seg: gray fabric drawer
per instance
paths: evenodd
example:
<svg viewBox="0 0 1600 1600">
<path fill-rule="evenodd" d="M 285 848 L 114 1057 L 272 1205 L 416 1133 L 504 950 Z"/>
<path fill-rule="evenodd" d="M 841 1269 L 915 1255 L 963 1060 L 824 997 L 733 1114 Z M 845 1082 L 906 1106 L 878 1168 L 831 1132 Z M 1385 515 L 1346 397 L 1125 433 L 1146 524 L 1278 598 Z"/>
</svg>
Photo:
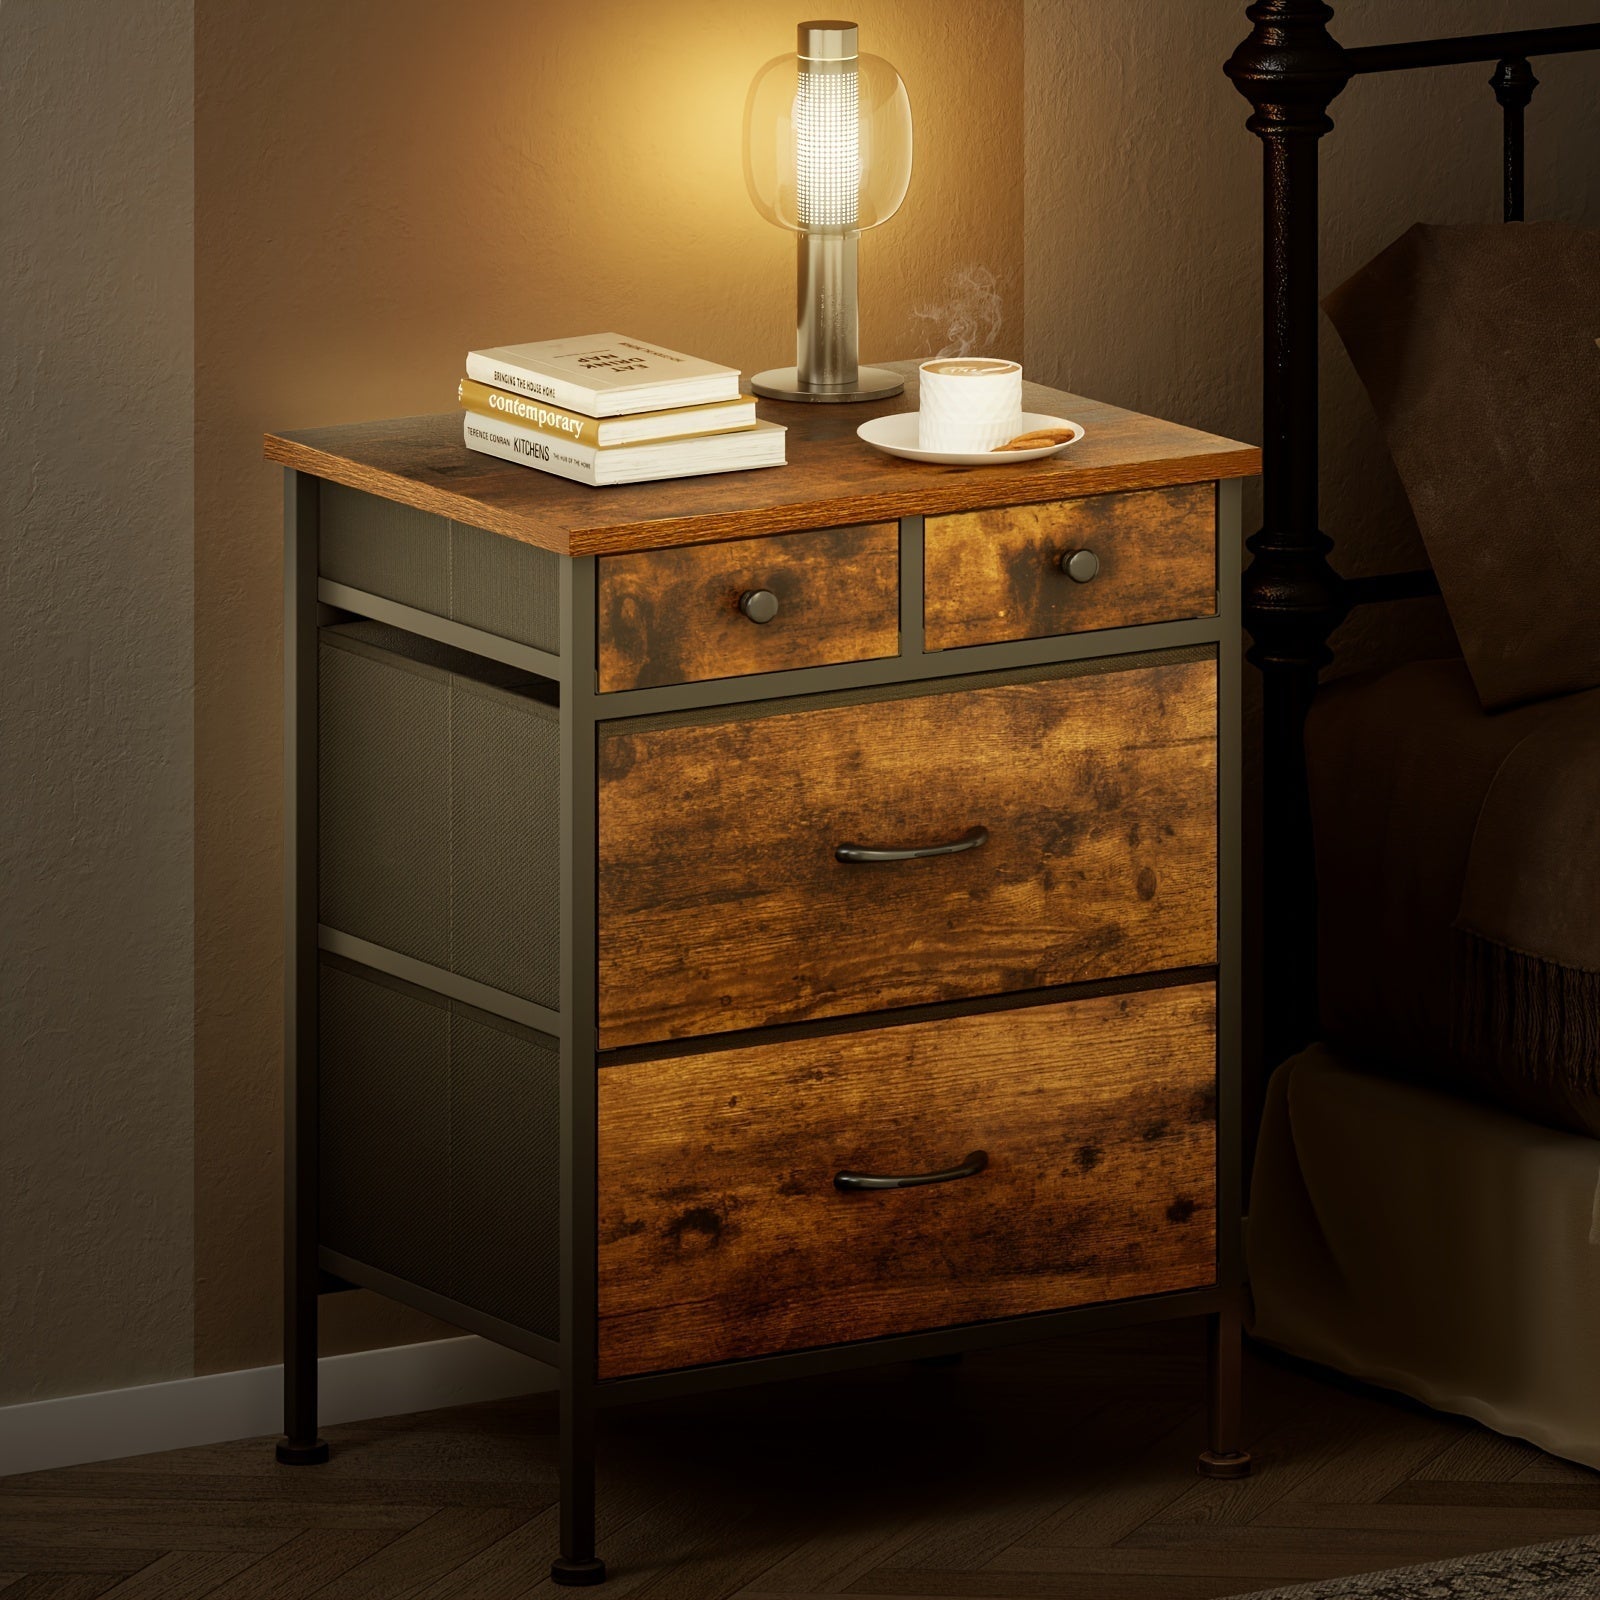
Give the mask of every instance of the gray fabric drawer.
<svg viewBox="0 0 1600 1600">
<path fill-rule="evenodd" d="M 320 964 L 320 1242 L 329 1248 L 546 1338 L 557 1337 L 559 1288 L 559 1058 L 556 1040 L 325 953 Z"/>
<path fill-rule="evenodd" d="M 319 576 L 552 654 L 560 651 L 559 593 L 560 557 L 553 552 L 324 480 L 319 487 Z"/>
<path fill-rule="evenodd" d="M 324 925 L 553 1009 L 559 998 L 559 722 L 555 687 L 544 680 L 372 622 L 322 629 L 319 648 L 320 920 Z"/>
</svg>

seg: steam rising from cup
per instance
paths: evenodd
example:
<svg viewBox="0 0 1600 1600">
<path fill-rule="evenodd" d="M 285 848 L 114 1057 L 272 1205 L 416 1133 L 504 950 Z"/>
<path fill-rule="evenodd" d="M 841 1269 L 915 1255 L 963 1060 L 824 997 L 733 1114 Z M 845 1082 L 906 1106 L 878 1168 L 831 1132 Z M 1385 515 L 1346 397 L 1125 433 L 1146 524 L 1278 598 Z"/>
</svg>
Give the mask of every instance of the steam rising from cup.
<svg viewBox="0 0 1600 1600">
<path fill-rule="evenodd" d="M 996 275 L 989 268 L 976 264 L 966 264 L 954 271 L 947 281 L 948 296 L 941 302 L 914 307 L 912 314 L 919 320 L 933 324 L 936 336 L 942 335 L 945 342 L 932 358 L 956 358 L 988 353 L 993 347 L 1004 325 L 1002 297 Z"/>
</svg>

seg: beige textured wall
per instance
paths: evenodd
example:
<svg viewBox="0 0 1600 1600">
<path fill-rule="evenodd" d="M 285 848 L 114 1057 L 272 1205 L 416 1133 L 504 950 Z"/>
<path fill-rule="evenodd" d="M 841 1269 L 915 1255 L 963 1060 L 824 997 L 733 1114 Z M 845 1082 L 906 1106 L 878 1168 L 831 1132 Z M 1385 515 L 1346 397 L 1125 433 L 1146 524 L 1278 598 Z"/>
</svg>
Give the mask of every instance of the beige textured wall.
<svg viewBox="0 0 1600 1600">
<path fill-rule="evenodd" d="M 191 632 L 192 446 L 190 14 L 187 4 L 134 0 L 110 9 L 91 0 L 21 0 L 0 7 L 0 489 L 4 598 L 0 635 L 0 986 L 0 1405 L 187 1373 L 191 1347 Z"/>
<path fill-rule="evenodd" d="M 262 431 L 449 408 L 468 347 L 616 327 L 752 369 L 792 361 L 793 240 L 757 217 L 744 192 L 739 134 L 746 85 L 762 61 L 793 48 L 793 24 L 809 11 L 764 0 L 598 0 L 583 6 L 487 0 L 462 8 L 432 3 L 218 0 L 199 9 L 196 49 L 196 1367 L 205 1372 L 275 1359 L 277 1302 L 280 1003 L 280 475 L 259 460 Z M 895 61 L 909 84 L 917 126 L 917 167 L 903 213 L 862 243 L 863 354 L 879 360 L 939 347 L 945 323 L 912 314 L 947 299 L 950 275 L 977 266 L 1010 290 L 1010 324 L 984 340 L 1021 349 L 1022 181 L 1022 0 L 863 0 L 853 7 L 865 48 Z M 329 1304 L 328 1349 L 426 1329 L 341 1295 Z"/>
<path fill-rule="evenodd" d="M 1239 438 L 1260 440 L 1260 142 L 1243 125 L 1250 109 L 1220 70 L 1249 27 L 1242 5 L 1220 0 L 1124 0 L 1118 5 L 1026 0 L 1026 363 L 1033 377 Z M 1500 112 L 1487 85 L 1488 65 L 1379 76 L 1351 84 L 1330 109 L 1336 128 L 1321 141 L 1322 285 L 1332 288 L 1416 221 L 1492 221 L 1500 215 Z M 1322 342 L 1321 527 L 1336 540 L 1335 566 L 1349 573 L 1401 570 L 1423 564 L 1420 542 L 1359 383 L 1324 320 Z M 1538 61 L 1539 88 L 1528 113 L 1528 216 L 1600 224 L 1600 58 Z M 1594 0 L 1334 0 L 1333 36 L 1348 45 L 1594 20 Z M 1358 610 L 1335 637 L 1339 672 L 1455 649 L 1440 602 L 1426 600 Z M 1246 874 L 1254 880 L 1259 800 L 1256 674 L 1246 671 Z M 1247 882 L 1246 1000 L 1254 973 L 1254 882 Z M 1251 484 L 1245 498 L 1245 534 L 1259 527 L 1259 495 Z"/>
</svg>

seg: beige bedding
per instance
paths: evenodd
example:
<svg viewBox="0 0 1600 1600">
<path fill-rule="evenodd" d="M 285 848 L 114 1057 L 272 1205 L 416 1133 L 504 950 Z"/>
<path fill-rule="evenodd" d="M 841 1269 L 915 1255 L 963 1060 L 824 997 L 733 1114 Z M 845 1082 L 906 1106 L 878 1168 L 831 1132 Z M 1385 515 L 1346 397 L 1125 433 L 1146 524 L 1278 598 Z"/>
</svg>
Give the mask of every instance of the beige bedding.
<svg viewBox="0 0 1600 1600">
<path fill-rule="evenodd" d="M 1283 1066 L 1272 1079 L 1255 1169 L 1246 1242 L 1256 1336 L 1301 1356 L 1471 1418 L 1566 1457 L 1600 1469 L 1600 1140 L 1543 1127 L 1493 1108 L 1358 1070 L 1325 1046 L 1315 1046 Z"/>
<path fill-rule="evenodd" d="M 1493 713 L 1483 712 L 1462 661 L 1417 661 L 1384 674 L 1336 681 L 1318 695 L 1307 726 L 1307 755 L 1318 866 L 1322 1019 L 1329 1038 L 1392 1072 L 1479 1097 L 1560 1128 L 1600 1135 L 1600 689 Z"/>
</svg>

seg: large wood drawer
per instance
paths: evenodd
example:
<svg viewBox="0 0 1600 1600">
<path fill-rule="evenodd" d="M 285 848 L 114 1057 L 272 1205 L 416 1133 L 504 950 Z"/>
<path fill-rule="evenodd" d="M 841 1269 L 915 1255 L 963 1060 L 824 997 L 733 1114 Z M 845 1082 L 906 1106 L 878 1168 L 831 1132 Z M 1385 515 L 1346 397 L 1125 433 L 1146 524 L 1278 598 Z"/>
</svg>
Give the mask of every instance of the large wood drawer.
<svg viewBox="0 0 1600 1600">
<path fill-rule="evenodd" d="M 599 1073 L 599 1375 L 608 1378 L 1203 1286 L 1215 1281 L 1215 992 L 1206 982 L 607 1067 Z M 836 1173 L 915 1174 L 955 1168 L 980 1151 L 986 1164 L 972 1175 L 903 1189 L 840 1191 Z"/>
<path fill-rule="evenodd" d="M 898 523 L 879 523 L 605 557 L 598 562 L 599 689 L 606 692 L 893 656 L 899 650 Z M 745 594 L 764 593 L 777 605 L 775 615 L 758 622 L 739 608 Z"/>
<path fill-rule="evenodd" d="M 599 744 L 599 1028 L 601 1048 L 1210 963 L 1216 954 L 1216 663 L 1209 647 L 921 685 L 869 699 L 848 695 L 618 722 L 602 729 Z M 837 858 L 838 846 L 921 847 L 972 841 L 978 828 L 988 833 L 982 845 L 919 859 L 847 863 Z"/>
<path fill-rule="evenodd" d="M 1105 495 L 927 518 L 925 529 L 925 635 L 927 648 L 934 650 L 1213 615 L 1216 611 L 1216 485 L 1207 483 L 1139 492 Z"/>
</svg>

